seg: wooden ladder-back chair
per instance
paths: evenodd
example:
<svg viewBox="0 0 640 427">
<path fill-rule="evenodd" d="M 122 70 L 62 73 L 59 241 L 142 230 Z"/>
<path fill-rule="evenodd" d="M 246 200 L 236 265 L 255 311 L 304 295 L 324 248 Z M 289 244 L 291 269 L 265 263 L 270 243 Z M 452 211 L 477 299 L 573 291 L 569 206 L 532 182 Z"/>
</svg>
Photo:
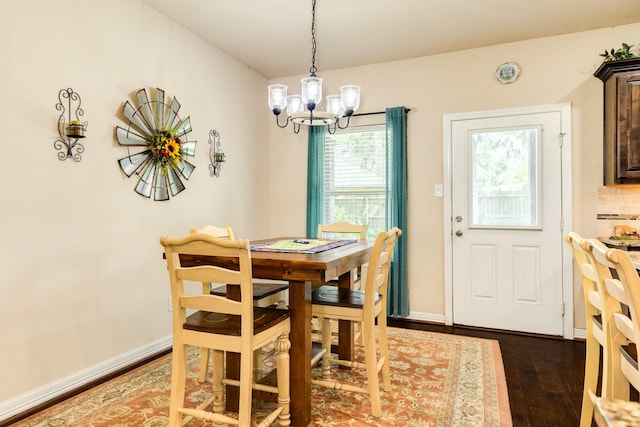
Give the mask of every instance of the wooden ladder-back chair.
<svg viewBox="0 0 640 427">
<path fill-rule="evenodd" d="M 337 222 L 330 224 L 318 224 L 317 237 L 319 239 L 323 239 L 327 238 L 334 239 L 357 238 L 364 241 L 367 237 L 368 225 L 364 224 L 353 224 L 345 222 Z M 365 264 L 352 273 L 354 286 L 355 290 L 359 288 L 360 280 L 366 272 L 366 264 Z"/>
<path fill-rule="evenodd" d="M 590 250 L 596 261 L 606 267 L 615 271 L 614 275 L 603 280 L 608 293 L 620 303 L 622 309 L 613 313 L 612 332 L 612 340 L 615 344 L 611 346 L 611 358 L 617 363 L 613 365 L 612 392 L 608 398 L 629 400 L 630 392 L 630 385 L 640 392 L 640 373 L 638 366 L 637 349 L 640 345 L 640 325 L 638 315 L 640 315 L 640 279 L 637 270 L 627 252 L 616 249 L 607 248 L 596 239 L 589 239 Z"/>
<path fill-rule="evenodd" d="M 264 427 L 269 426 L 277 419 L 281 427 L 290 425 L 289 401 L 289 335 L 291 326 L 288 310 L 257 307 L 253 306 L 251 257 L 249 241 L 231 241 L 204 234 L 193 234 L 182 238 L 160 237 L 160 243 L 164 247 L 169 273 L 173 303 L 173 344 L 171 393 L 169 427 L 181 426 L 187 417 L 247 427 L 251 425 L 252 388 L 278 394 L 278 407 L 264 418 L 259 426 Z M 213 396 L 195 408 L 185 408 L 186 354 L 186 345 L 213 349 L 214 361 Z M 252 370 L 254 361 L 253 352 L 274 341 L 277 350 L 276 363 L 278 387 L 257 386 L 253 380 Z M 240 286 L 240 301 L 208 294 L 192 295 L 185 294 L 185 281 L 235 284 Z M 183 267 L 179 257 L 184 254 L 238 258 L 239 271 L 208 265 L 201 265 L 194 267 Z M 239 387 L 239 409 L 237 419 L 224 414 L 224 385 L 234 385 Z M 224 352 L 240 353 L 240 380 L 227 379 L 224 375 Z M 187 317 L 187 310 L 196 311 Z M 212 404 L 212 410 L 204 410 Z"/>
<path fill-rule="evenodd" d="M 575 262 L 581 277 L 586 318 L 586 352 L 582 407 L 580 422 L 580 427 L 591 427 L 593 418 L 594 407 L 591 395 L 596 393 L 599 375 L 602 379 L 601 386 L 601 397 L 610 397 L 613 392 L 612 387 L 614 370 L 613 365 L 620 365 L 611 356 L 612 345 L 620 345 L 622 342 L 612 343 L 611 338 L 612 317 L 613 313 L 620 310 L 620 303 L 609 295 L 604 284 L 605 279 L 611 278 L 610 270 L 604 265 L 597 263 L 591 252 L 589 241 L 575 232 L 570 232 L 565 236 L 565 240 L 572 248 Z M 605 246 L 597 242 L 597 246 Z M 602 354 L 602 366 L 600 363 Z"/>
<path fill-rule="evenodd" d="M 398 238 L 403 232 L 395 227 L 388 232 L 384 231 L 377 235 L 369 261 L 369 267 L 363 290 L 343 289 L 333 286 L 325 285 L 312 292 L 312 314 L 323 319 L 322 332 L 323 349 L 314 359 L 313 363 L 322 357 L 322 379 L 313 379 L 312 383 L 318 385 L 346 391 L 365 393 L 369 394 L 372 415 L 378 417 L 382 416 L 378 375 L 382 372 L 384 388 L 388 391 L 391 387 L 387 337 L 387 319 L 386 315 L 387 305 L 387 292 L 388 276 L 394 249 Z M 365 364 L 354 361 L 345 361 L 331 358 L 331 320 L 344 320 L 362 323 Z M 331 362 L 354 368 L 366 369 L 367 384 L 362 386 L 339 383 L 329 378 Z M 376 321 L 378 333 L 376 341 Z"/>
<path fill-rule="evenodd" d="M 288 288 L 288 283 L 263 283 L 253 282 L 253 297 L 254 305 L 260 307 L 269 307 L 274 305 L 280 308 L 286 308 L 286 304 Z M 230 226 L 220 227 L 212 225 L 206 225 L 200 228 L 191 228 L 190 234 L 205 234 L 224 239 L 233 241 L 237 240 L 233 228 Z M 218 286 L 212 287 L 212 283 L 208 283 L 202 282 L 203 294 L 210 294 L 224 297 L 228 294 L 226 284 L 222 284 Z M 201 351 L 200 382 L 206 381 L 210 357 L 209 349 L 203 348 Z M 257 380 L 261 375 L 260 365 L 262 356 L 261 350 L 257 350 L 255 355 L 256 359 L 254 363 L 254 376 Z"/>
<path fill-rule="evenodd" d="M 318 224 L 317 235 L 317 239 L 342 239 L 357 238 L 361 240 L 366 240 L 368 228 L 368 224 L 355 224 L 344 222 L 338 222 L 327 224 Z M 352 289 L 360 289 L 367 271 L 367 265 L 366 263 L 352 271 Z M 358 332 L 355 336 L 355 342 L 363 346 L 362 337 L 362 325 L 358 324 Z M 325 283 L 317 283 L 313 284 L 313 289 L 316 289 L 323 285 L 333 285 L 337 286 L 337 278 Z M 313 331 L 320 334 L 322 330 L 322 319 L 318 317 L 318 323 L 317 328 Z"/>
</svg>

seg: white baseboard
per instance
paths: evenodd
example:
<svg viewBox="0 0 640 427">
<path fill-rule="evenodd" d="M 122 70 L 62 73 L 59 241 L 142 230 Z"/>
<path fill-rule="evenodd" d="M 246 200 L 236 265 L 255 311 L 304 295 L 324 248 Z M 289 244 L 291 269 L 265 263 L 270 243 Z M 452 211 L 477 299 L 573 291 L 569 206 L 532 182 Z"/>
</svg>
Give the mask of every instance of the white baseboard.
<svg viewBox="0 0 640 427">
<path fill-rule="evenodd" d="M 417 312 L 411 311 L 407 317 L 403 317 L 403 319 L 411 320 L 424 321 L 443 324 L 445 323 L 444 319 L 444 315 L 439 314 L 427 313 Z"/>
<path fill-rule="evenodd" d="M 574 339 L 578 338 L 579 339 L 585 339 L 586 341 L 586 329 L 574 329 Z"/>
<path fill-rule="evenodd" d="M 418 312 L 410 312 L 409 316 L 405 317 L 402 317 L 402 319 L 422 321 L 426 321 L 434 323 L 445 324 L 444 315 L 438 314 Z M 573 339 L 586 339 L 586 329 L 574 328 Z"/>
<path fill-rule="evenodd" d="M 400 319 L 405 320 L 424 321 L 432 323 L 441 324 L 445 325 L 444 315 L 428 313 L 416 312 L 411 311 L 408 316 L 390 316 L 390 318 Z"/>
<path fill-rule="evenodd" d="M 172 347 L 172 336 L 167 336 L 148 345 L 120 355 L 72 374 L 66 377 L 25 393 L 9 400 L 0 403 L 0 421 L 4 420 L 23 412 L 63 394 L 78 388 L 88 383 L 99 379 L 109 374 Z"/>
</svg>

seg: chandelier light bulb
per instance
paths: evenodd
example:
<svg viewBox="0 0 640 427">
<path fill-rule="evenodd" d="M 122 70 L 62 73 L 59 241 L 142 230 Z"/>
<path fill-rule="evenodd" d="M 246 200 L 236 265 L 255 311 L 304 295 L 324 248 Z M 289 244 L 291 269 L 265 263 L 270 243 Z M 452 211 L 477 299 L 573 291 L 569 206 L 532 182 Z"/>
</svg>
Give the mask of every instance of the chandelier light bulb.
<svg viewBox="0 0 640 427">
<path fill-rule="evenodd" d="M 289 95 L 287 98 L 287 114 L 290 116 L 297 113 L 304 111 L 304 105 L 301 97 L 298 93 L 294 95 Z"/>
<path fill-rule="evenodd" d="M 279 115 L 287 105 L 287 86 L 280 84 L 274 84 L 268 86 L 268 103 L 269 107 L 275 115 Z"/>
<path fill-rule="evenodd" d="M 342 110 L 340 96 L 341 95 L 334 94 L 326 96 L 326 111 L 332 114 L 337 117 L 342 116 Z"/>
<path fill-rule="evenodd" d="M 316 107 L 322 100 L 322 79 L 314 76 L 310 76 L 301 80 L 302 86 L 302 101 L 306 106 L 308 110 L 313 111 Z"/>
<path fill-rule="evenodd" d="M 344 110 L 344 114 L 347 116 L 351 116 L 358 109 L 360 101 L 360 87 L 355 85 L 345 85 L 340 88 L 341 93 L 340 97 L 342 106 Z"/>
</svg>

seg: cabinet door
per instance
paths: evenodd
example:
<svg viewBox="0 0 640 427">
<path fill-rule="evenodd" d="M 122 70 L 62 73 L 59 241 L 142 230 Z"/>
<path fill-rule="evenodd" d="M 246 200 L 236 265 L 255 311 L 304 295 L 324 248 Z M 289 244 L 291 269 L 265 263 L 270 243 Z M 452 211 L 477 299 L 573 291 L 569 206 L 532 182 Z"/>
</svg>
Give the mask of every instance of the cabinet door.
<svg viewBox="0 0 640 427">
<path fill-rule="evenodd" d="M 636 73 L 618 76 L 618 103 L 617 138 L 618 142 L 617 153 L 617 175 L 620 182 L 640 182 L 640 74 Z"/>
</svg>

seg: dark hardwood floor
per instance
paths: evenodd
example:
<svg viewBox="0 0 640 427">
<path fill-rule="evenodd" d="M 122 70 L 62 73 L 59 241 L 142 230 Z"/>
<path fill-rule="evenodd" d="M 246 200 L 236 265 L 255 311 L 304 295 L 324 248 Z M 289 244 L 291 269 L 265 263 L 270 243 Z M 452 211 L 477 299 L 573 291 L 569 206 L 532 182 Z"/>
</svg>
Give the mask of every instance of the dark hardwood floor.
<svg viewBox="0 0 640 427">
<path fill-rule="evenodd" d="M 389 325 L 392 326 L 492 339 L 499 341 L 504 365 L 512 417 L 514 427 L 575 427 L 579 426 L 584 374 L 585 344 L 583 340 L 566 340 L 558 338 L 533 336 L 506 332 L 494 331 L 394 319 L 389 319 Z"/>
</svg>

